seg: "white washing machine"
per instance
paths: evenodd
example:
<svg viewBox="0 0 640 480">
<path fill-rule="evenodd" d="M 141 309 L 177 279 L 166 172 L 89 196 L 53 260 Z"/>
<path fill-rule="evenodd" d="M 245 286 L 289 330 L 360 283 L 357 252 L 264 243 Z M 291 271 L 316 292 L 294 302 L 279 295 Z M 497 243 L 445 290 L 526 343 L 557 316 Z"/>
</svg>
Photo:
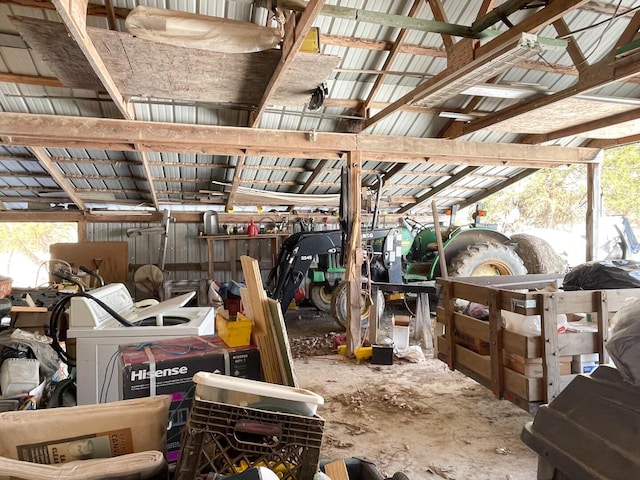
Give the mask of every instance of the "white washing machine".
<svg viewBox="0 0 640 480">
<path fill-rule="evenodd" d="M 171 338 L 190 336 L 211 335 L 215 333 L 215 309 L 210 307 L 183 307 L 196 293 L 190 292 L 150 306 L 136 306 L 125 285 L 120 283 L 115 283 L 89 291 L 90 295 L 100 300 L 127 321 L 136 325 L 132 327 L 125 326 L 96 302 L 86 297 L 73 297 L 70 302 L 68 338 L 76 339 L 77 391 L 77 405 L 84 405 L 116 401 L 120 397 L 118 389 L 119 361 L 119 345 L 141 344 Z"/>
</svg>

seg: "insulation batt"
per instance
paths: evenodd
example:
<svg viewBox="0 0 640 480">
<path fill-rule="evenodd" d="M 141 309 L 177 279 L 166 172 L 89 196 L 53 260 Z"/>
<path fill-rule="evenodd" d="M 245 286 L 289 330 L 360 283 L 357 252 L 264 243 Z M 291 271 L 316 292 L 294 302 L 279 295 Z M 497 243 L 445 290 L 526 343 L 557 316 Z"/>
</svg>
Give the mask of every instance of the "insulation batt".
<svg viewBox="0 0 640 480">
<path fill-rule="evenodd" d="M 158 42 L 182 47 L 195 48 L 224 53 L 248 53 L 266 50 L 276 47 L 280 43 L 281 35 L 278 29 L 259 26 L 253 23 L 189 13 L 185 12 L 142 6 L 138 6 L 132 10 L 126 18 L 125 25 L 128 32 L 138 37 Z"/>
</svg>

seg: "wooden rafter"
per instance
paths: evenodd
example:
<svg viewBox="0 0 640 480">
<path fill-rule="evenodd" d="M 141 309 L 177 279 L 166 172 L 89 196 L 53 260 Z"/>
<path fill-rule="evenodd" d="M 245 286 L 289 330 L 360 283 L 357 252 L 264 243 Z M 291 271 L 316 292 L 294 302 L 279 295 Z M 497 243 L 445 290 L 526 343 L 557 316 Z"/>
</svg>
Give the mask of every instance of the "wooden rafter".
<svg viewBox="0 0 640 480">
<path fill-rule="evenodd" d="M 477 16 L 478 19 L 483 17 L 494 6 L 495 0 L 484 0 L 479 9 Z M 391 177 L 402 172 L 405 168 L 406 164 L 398 163 L 390 170 L 388 174 L 385 174 L 385 181 L 389 181 Z M 480 101 L 480 97 L 474 97 L 469 102 L 462 113 L 470 113 Z M 443 137 L 448 128 L 453 124 L 453 120 L 450 120 L 442 129 L 437 137 Z M 453 46 L 453 42 L 451 42 L 447 49 L 449 52 Z M 440 12 L 441 18 L 444 18 L 444 11 Z M 445 38 L 451 38 L 447 36 L 443 36 L 443 42 Z"/>
<path fill-rule="evenodd" d="M 116 14 L 115 9 L 113 4 L 113 0 L 105 0 L 106 16 L 107 16 L 108 24 L 110 30 L 118 31 Z"/>
<path fill-rule="evenodd" d="M 475 195 L 469 197 L 459 203 L 459 207 L 462 208 L 468 207 L 481 201 L 490 195 L 494 194 L 524 179 L 537 172 L 537 169 L 526 169 L 507 180 L 493 187 L 482 189 L 482 191 Z"/>
<path fill-rule="evenodd" d="M 538 144 L 565 137 L 572 136 L 583 136 L 588 137 L 590 132 L 602 128 L 609 127 L 631 121 L 640 119 L 640 108 L 609 116 L 605 118 L 586 122 L 580 124 L 543 134 L 534 134 L 528 135 L 519 142 L 521 143 L 534 144 Z"/>
<path fill-rule="evenodd" d="M 321 159 L 311 173 L 305 182 L 298 191 L 297 193 L 302 194 L 307 192 L 312 186 L 316 184 L 316 180 L 323 171 L 325 167 L 328 162 L 329 161 L 325 159 Z M 287 211 L 291 211 L 295 208 L 292 205 Z"/>
<path fill-rule="evenodd" d="M 431 95 L 435 95 L 453 81 L 464 75 L 470 75 L 480 66 L 488 62 L 497 55 L 505 53 L 505 49 L 514 48 L 517 40 L 522 33 L 536 33 L 546 26 L 565 15 L 568 11 L 579 7 L 589 0 L 572 0 L 564 2 L 553 2 L 537 13 L 490 41 L 485 45 L 478 47 L 471 51 L 472 46 L 470 42 L 458 42 L 449 56 L 451 65 L 445 70 L 422 84 L 387 107 L 365 122 L 365 128 L 368 128 L 395 112 L 402 106 L 419 100 Z"/>
<path fill-rule="evenodd" d="M 633 18 L 629 22 L 623 33 L 621 35 L 616 44 L 616 48 L 619 48 L 631 42 L 637 38 L 640 27 L 640 10 L 635 12 Z"/>
<path fill-rule="evenodd" d="M 233 210 L 234 204 L 236 201 L 237 191 L 241 183 L 242 172 L 244 164 L 245 158 L 245 154 L 237 156 L 233 179 L 231 189 L 228 196 L 226 204 L 226 210 L 229 211 Z"/>
<path fill-rule="evenodd" d="M 480 17 L 472 24 L 472 29 L 476 32 L 481 32 L 491 27 L 499 22 L 506 22 L 509 15 L 523 8 L 532 3 L 532 0 L 507 0 L 499 6 L 491 9 L 487 14 Z"/>
<path fill-rule="evenodd" d="M 564 19 L 559 19 L 552 23 L 559 36 L 569 40 L 567 47 L 567 51 L 575 67 L 577 68 L 578 72 L 581 72 L 588 67 L 588 62 L 574 38 L 570 34 L 570 29 Z"/>
<path fill-rule="evenodd" d="M 447 18 L 441 0 L 427 0 L 431 9 L 435 19 L 442 22 L 447 22 Z M 454 44 L 454 41 L 451 35 L 441 34 L 442 40 L 445 46 L 445 51 L 450 52 Z"/>
<path fill-rule="evenodd" d="M 51 158 L 44 148 L 36 147 L 31 147 L 30 149 L 34 156 L 38 159 L 41 164 L 49 173 L 59 186 L 69 197 L 80 210 L 85 210 L 85 203 L 76 192 L 74 187 L 63 175 L 51 159 Z"/>
<path fill-rule="evenodd" d="M 496 164 L 540 168 L 559 164 L 588 163 L 598 154 L 597 150 L 578 148 L 562 148 L 533 145 L 501 144 L 498 150 L 494 144 L 479 142 L 455 142 L 439 139 L 317 132 L 315 141 L 310 141 L 307 132 L 154 122 L 54 115 L 40 115 L 0 112 L 0 136 L 5 136 L 9 145 L 32 145 L 40 142 L 50 144 L 73 144 L 79 148 L 87 144 L 104 149 L 104 145 L 123 144 L 132 138 L 151 151 L 183 153 L 192 149 L 202 153 L 218 154 L 222 152 L 234 151 L 253 156 L 269 151 L 269 156 L 289 158 L 341 158 L 347 151 L 361 151 L 364 159 L 397 163 L 399 158 L 424 163 L 425 158 L 441 159 L 453 164 L 470 160 L 479 165 Z"/>
<path fill-rule="evenodd" d="M 54 5 L 72 37 L 78 45 L 113 101 L 125 119 L 134 120 L 136 115 L 133 106 L 122 96 L 86 30 L 87 0 L 53 0 Z M 141 151 L 138 152 L 148 185 L 154 207 L 158 209 L 159 205 L 155 187 L 152 180 L 151 171 L 146 153 Z"/>
<path fill-rule="evenodd" d="M 614 139 L 601 139 L 593 140 L 587 143 L 588 147 L 593 148 L 597 148 L 604 149 L 622 146 L 633 144 L 640 143 L 640 134 Z"/>
<path fill-rule="evenodd" d="M 436 187 L 432 188 L 427 192 L 419 197 L 412 203 L 404 206 L 397 210 L 397 213 L 403 214 L 433 198 L 436 195 L 466 176 L 467 174 L 471 174 L 476 171 L 479 167 L 465 167 L 463 170 L 452 176 L 447 180 L 441 183 Z"/>
<path fill-rule="evenodd" d="M 551 95 L 536 96 L 530 100 L 526 100 L 479 119 L 468 122 L 463 125 L 458 122 L 455 129 L 451 133 L 451 138 L 457 137 L 468 134 L 498 123 L 569 98 L 596 88 L 602 87 L 640 73 L 640 54 L 636 53 L 620 59 L 615 59 L 610 55 L 585 69 L 583 74 L 574 85 Z"/>
<path fill-rule="evenodd" d="M 372 88 L 362 106 L 362 112 L 365 117 L 368 116 L 368 112 L 375 97 L 384 82 L 386 71 L 390 70 L 397 57 L 400 53 L 400 49 L 404 44 L 409 32 L 406 28 L 401 28 L 397 37 L 386 58 L 381 70 L 381 74 L 376 79 Z M 420 10 L 423 0 L 415 0 L 408 14 L 408 17 L 415 18 Z"/>
<path fill-rule="evenodd" d="M 283 81 L 287 71 L 313 23 L 316 17 L 324 5 L 325 0 L 310 0 L 300 18 L 296 21 L 296 16 L 292 15 L 288 22 L 295 22 L 295 27 L 293 31 L 289 29 L 293 34 L 293 38 L 286 38 L 282 48 L 283 52 L 274 72 L 266 88 L 254 114 L 252 116 L 251 127 L 257 127 L 260 122 L 271 97 L 278 87 Z"/>
</svg>

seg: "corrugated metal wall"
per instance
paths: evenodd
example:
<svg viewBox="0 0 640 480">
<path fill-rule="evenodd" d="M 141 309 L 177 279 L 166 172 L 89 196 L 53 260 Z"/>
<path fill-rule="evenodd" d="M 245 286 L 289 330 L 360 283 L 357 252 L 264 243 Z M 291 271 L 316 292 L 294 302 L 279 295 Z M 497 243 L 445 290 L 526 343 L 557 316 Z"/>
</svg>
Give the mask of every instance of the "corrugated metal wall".
<svg viewBox="0 0 640 480">
<path fill-rule="evenodd" d="M 171 223 L 169 227 L 165 257 L 164 281 L 196 281 L 208 278 L 208 243 L 206 237 L 199 235 L 204 225 L 193 223 Z M 158 226 L 158 223 L 88 223 L 87 228 L 87 241 L 123 241 L 128 243 L 129 276 L 128 286 L 137 296 L 143 297 L 143 292 L 138 291 L 133 283 L 134 267 L 148 264 L 159 265 L 162 234 L 137 235 L 127 236 L 127 231 L 131 229 L 142 229 Z M 242 281 L 242 271 L 238 261 L 235 276 L 229 269 L 221 270 L 220 264 L 229 261 L 234 252 L 230 242 L 235 242 L 235 253 L 238 260 L 241 255 L 250 255 L 259 261 L 265 278 L 277 251 L 269 238 L 250 240 L 245 237 L 238 237 L 229 234 L 225 239 L 213 239 L 213 259 L 215 267 L 213 279 L 222 283 L 232 280 Z"/>
</svg>

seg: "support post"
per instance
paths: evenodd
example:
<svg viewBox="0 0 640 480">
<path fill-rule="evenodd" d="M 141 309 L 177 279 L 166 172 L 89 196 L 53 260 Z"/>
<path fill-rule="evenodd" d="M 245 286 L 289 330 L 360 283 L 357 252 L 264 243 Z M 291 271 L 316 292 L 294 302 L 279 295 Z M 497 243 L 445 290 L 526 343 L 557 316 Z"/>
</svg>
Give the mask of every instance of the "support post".
<svg viewBox="0 0 640 480">
<path fill-rule="evenodd" d="M 352 235 L 347 239 L 348 243 L 346 272 L 347 290 L 347 355 L 352 356 L 361 343 L 361 314 L 362 308 L 361 285 L 361 270 L 363 259 L 361 228 L 361 151 L 349 151 L 347 158 L 347 172 L 350 186 L 353 190 L 349 196 L 349 202 L 346 206 L 348 213 L 345 217 L 351 219 L 350 231 Z"/>
</svg>

